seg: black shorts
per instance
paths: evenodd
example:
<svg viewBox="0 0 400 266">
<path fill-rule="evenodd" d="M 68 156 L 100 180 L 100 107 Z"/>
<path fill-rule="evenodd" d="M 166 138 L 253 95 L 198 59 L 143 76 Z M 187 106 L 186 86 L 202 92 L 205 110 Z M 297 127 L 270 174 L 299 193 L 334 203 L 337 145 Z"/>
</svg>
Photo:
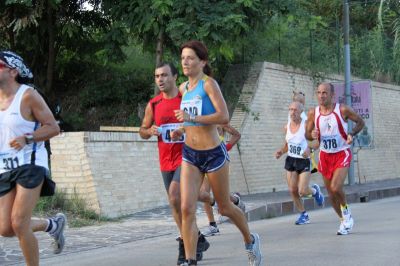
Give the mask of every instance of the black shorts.
<svg viewBox="0 0 400 266">
<path fill-rule="evenodd" d="M 180 177 L 181 167 L 179 166 L 176 170 L 172 171 L 161 171 L 161 172 L 163 179 L 165 188 L 168 193 L 169 189 L 169 188 L 173 180 L 174 181 L 180 184 Z"/>
<path fill-rule="evenodd" d="M 288 156 L 287 155 L 284 168 L 288 171 L 292 172 L 296 172 L 299 174 L 305 172 L 310 172 L 311 167 L 311 163 L 310 159 L 306 158 L 307 159 L 301 158 L 296 158 Z"/>
<path fill-rule="evenodd" d="M 45 168 L 41 166 L 27 164 L 19 167 L 8 172 L 0 174 L 0 196 L 4 195 L 11 191 L 15 187 L 17 183 L 23 187 L 28 189 L 32 189 L 38 187 L 43 181 L 43 184 L 41 192 L 41 196 L 48 196 L 54 194 L 55 184 L 49 177 L 49 171 Z"/>
</svg>

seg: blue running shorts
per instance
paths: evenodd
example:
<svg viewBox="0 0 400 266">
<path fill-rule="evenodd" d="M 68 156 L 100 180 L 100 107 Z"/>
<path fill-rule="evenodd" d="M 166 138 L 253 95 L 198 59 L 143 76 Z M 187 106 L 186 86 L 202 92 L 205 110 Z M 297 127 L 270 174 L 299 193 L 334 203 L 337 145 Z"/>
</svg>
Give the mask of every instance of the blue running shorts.
<svg viewBox="0 0 400 266">
<path fill-rule="evenodd" d="M 196 150 L 191 148 L 185 144 L 183 147 L 182 160 L 191 164 L 195 166 L 203 173 L 207 173 L 216 171 L 224 165 L 226 161 L 230 161 L 230 160 L 225 144 L 221 142 L 219 146 L 209 150 Z"/>
</svg>

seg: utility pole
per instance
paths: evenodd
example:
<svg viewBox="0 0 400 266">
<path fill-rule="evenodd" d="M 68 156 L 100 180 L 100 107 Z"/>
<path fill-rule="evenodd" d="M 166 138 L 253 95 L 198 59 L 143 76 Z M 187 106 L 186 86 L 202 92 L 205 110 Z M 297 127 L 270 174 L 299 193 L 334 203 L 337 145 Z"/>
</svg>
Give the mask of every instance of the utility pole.
<svg viewBox="0 0 400 266">
<path fill-rule="evenodd" d="M 349 33 L 349 4 L 348 0 L 343 0 L 343 11 L 344 17 L 343 15 L 344 23 L 344 50 L 345 72 L 345 91 L 346 105 L 352 106 L 351 97 L 351 85 L 350 56 Z M 354 171 L 354 162 L 353 158 L 352 158 L 348 173 L 348 181 L 349 185 L 355 184 Z M 348 122 L 348 131 L 351 132 L 353 125 L 351 119 Z M 352 155 L 353 153 L 353 145 L 350 148 Z"/>
</svg>

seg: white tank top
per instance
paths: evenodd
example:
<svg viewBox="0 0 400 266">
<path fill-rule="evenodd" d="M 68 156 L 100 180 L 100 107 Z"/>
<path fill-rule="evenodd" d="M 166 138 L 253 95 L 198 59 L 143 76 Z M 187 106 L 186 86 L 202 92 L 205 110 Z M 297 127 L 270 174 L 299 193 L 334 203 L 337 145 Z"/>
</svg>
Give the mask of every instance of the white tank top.
<svg viewBox="0 0 400 266">
<path fill-rule="evenodd" d="M 305 121 L 307 120 L 302 119 L 301 123 L 297 131 L 298 132 L 292 133 L 290 130 L 290 120 L 287 125 L 286 141 L 288 145 L 288 156 L 296 158 L 304 158 L 302 155 L 306 149 L 308 145 L 308 143 L 305 137 Z"/>
<path fill-rule="evenodd" d="M 340 111 L 340 104 L 336 103 L 334 110 L 329 114 L 325 115 L 321 115 L 319 105 L 315 109 L 315 127 L 319 130 L 320 136 L 320 150 L 329 153 L 335 153 L 349 148 L 351 146 L 346 143 L 347 137 L 348 128 L 348 124 L 342 117 Z"/>
<path fill-rule="evenodd" d="M 32 164 L 42 166 L 48 169 L 48 159 L 46 150 L 43 141 L 25 145 L 24 148 L 18 151 L 10 147 L 9 144 L 10 140 L 18 136 L 21 136 L 25 134 L 34 132 L 40 126 L 38 122 L 29 121 L 23 118 L 21 112 L 21 103 L 23 94 L 29 89 L 32 89 L 26 85 L 21 85 L 18 90 L 10 106 L 5 110 L 0 112 L 0 174 L 7 172 L 18 167 L 19 166 L 27 164 Z"/>
</svg>

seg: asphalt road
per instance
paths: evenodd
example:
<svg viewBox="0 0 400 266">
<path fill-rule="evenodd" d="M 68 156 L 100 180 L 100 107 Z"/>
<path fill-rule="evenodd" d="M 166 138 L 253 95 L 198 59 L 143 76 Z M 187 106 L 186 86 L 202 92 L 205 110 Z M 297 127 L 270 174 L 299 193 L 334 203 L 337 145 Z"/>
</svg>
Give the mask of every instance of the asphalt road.
<svg viewBox="0 0 400 266">
<path fill-rule="evenodd" d="M 260 234 L 264 259 L 263 265 L 279 266 L 318 265 L 329 266 L 348 265 L 355 266 L 359 265 L 368 266 L 400 266 L 400 196 L 364 203 L 352 204 L 351 207 L 355 223 L 352 234 L 345 236 L 337 236 L 336 232 L 339 225 L 339 221 L 332 208 L 327 208 L 310 212 L 311 224 L 299 226 L 294 225 L 297 216 L 293 215 L 258 221 L 250 223 L 251 230 Z M 85 265 L 106 266 L 115 265 L 119 266 L 132 265 L 142 266 L 169 265 L 176 265 L 177 251 L 177 244 L 172 235 L 159 237 L 80 252 L 61 255 L 41 260 L 41 265 L 51 265 L 68 266 Z M 220 224 L 221 235 L 207 238 L 211 244 L 210 249 L 204 253 L 204 259 L 198 265 L 209 265 L 240 266 L 247 265 L 247 259 L 244 249 L 244 245 L 238 231 L 232 224 Z"/>
</svg>

